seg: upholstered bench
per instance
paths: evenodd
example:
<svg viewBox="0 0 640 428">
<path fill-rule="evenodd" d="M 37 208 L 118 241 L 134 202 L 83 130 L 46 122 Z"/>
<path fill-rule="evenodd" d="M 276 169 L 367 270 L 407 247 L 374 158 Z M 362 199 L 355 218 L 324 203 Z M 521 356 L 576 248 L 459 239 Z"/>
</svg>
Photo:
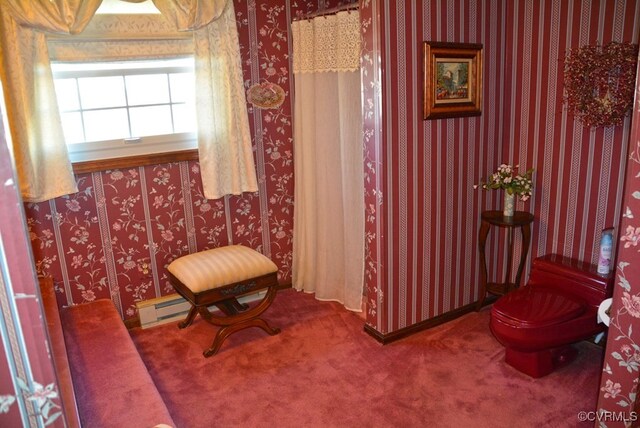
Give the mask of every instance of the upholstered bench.
<svg viewBox="0 0 640 428">
<path fill-rule="evenodd" d="M 205 358 L 214 355 L 229 335 L 245 328 L 258 327 L 271 335 L 279 334 L 280 330 L 269 326 L 260 316 L 271 304 L 277 292 L 277 267 L 269 258 L 250 248 L 239 245 L 232 245 L 204 251 L 183 256 L 173 261 L 168 267 L 170 281 L 176 291 L 192 305 L 185 320 L 179 324 L 180 329 L 190 326 L 198 312 L 204 320 L 220 328 L 217 332 L 210 348 L 203 352 Z M 260 302 L 251 306 L 239 302 L 237 298 L 243 295 L 253 293 L 267 288 L 266 293 Z M 208 310 L 212 305 L 217 307 L 223 314 L 214 313 Z"/>
<path fill-rule="evenodd" d="M 56 299 L 52 278 L 40 279 L 41 297 L 49 335 L 52 354 L 68 428 L 85 427 L 123 427 L 140 428 L 176 426 L 164 402 L 116 308 L 111 300 L 103 299 L 59 309 Z"/>
</svg>

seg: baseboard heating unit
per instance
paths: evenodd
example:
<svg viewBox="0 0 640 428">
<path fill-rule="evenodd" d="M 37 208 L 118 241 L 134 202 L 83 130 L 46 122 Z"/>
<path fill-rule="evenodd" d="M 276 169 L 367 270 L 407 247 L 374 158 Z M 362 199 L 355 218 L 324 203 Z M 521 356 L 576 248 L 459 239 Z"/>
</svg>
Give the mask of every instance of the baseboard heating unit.
<svg viewBox="0 0 640 428">
<path fill-rule="evenodd" d="M 184 319 L 189 311 L 190 305 L 184 298 L 177 294 L 171 294 L 169 295 L 135 303 L 139 314 L 140 324 L 143 329 L 179 320 Z M 250 303 L 257 300 L 262 299 L 266 291 L 244 296 L 238 299 L 240 303 Z"/>
</svg>

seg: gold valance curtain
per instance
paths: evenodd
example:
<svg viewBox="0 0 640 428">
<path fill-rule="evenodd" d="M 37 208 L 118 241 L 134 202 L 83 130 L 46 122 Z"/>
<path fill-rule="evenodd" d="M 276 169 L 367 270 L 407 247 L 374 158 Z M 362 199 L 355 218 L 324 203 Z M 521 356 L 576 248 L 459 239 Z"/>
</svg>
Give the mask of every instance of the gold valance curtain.
<svg viewBox="0 0 640 428">
<path fill-rule="evenodd" d="M 77 188 L 69 160 L 60 120 L 44 31 L 64 34 L 80 32 L 91 19 L 102 0 L 3 0 L 0 6 L 0 77 L 3 83 L 5 100 L 11 129 L 12 149 L 23 199 L 27 201 L 40 201 L 75 192 Z"/>
<path fill-rule="evenodd" d="M 48 36 L 49 57 L 52 61 L 69 62 L 115 61 L 170 58 L 192 56 L 194 51 L 193 37 L 190 33 L 180 32 L 176 30 L 174 25 L 163 16 L 159 14 L 97 14 L 79 35 Z"/>
<path fill-rule="evenodd" d="M 162 14 L 162 15 L 175 24 L 176 28 L 181 31 L 197 30 L 204 27 L 221 16 L 224 11 L 227 4 L 227 0 L 153 0 L 154 4 Z M 231 6 L 233 5 L 231 0 Z"/>
</svg>

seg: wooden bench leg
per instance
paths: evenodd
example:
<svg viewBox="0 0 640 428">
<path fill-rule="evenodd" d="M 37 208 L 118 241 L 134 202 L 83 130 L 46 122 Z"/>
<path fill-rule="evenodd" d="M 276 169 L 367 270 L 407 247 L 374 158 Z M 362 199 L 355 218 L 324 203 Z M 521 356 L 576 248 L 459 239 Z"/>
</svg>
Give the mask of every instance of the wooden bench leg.
<svg viewBox="0 0 640 428">
<path fill-rule="evenodd" d="M 192 305 L 186 318 L 186 319 L 178 324 L 179 328 L 185 328 L 191 325 L 196 316 L 198 312 L 198 310 L 196 306 L 192 304 Z"/>
<path fill-rule="evenodd" d="M 249 307 L 249 305 L 240 303 L 234 296 L 233 298 L 227 299 L 217 303 L 214 305 L 219 308 L 224 314 L 228 316 L 237 315 L 238 313 L 246 311 Z"/>
<path fill-rule="evenodd" d="M 255 318 L 220 328 L 217 333 L 210 348 L 209 348 L 203 352 L 204 357 L 209 357 L 217 353 L 225 339 L 230 335 L 240 330 L 252 327 L 256 327 L 260 328 L 272 336 L 278 334 L 281 330 L 278 328 L 274 328 L 268 325 L 266 321 L 260 318 Z"/>
</svg>

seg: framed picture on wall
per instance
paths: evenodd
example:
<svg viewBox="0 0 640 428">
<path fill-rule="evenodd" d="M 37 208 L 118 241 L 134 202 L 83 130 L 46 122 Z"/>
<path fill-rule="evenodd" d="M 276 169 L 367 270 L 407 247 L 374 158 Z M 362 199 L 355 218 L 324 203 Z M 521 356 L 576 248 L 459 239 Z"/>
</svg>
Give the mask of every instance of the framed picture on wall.
<svg viewBox="0 0 640 428">
<path fill-rule="evenodd" d="M 481 115 L 482 97 L 482 44 L 474 44 L 425 41 L 423 49 L 424 53 L 424 72 L 423 113 L 424 119 L 435 119 Z"/>
</svg>

